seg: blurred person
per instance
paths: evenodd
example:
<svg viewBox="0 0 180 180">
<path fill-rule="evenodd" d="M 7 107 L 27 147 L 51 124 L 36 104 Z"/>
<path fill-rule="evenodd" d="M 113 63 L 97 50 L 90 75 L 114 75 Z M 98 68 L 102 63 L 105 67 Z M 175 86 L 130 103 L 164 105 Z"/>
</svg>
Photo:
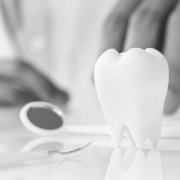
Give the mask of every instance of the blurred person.
<svg viewBox="0 0 180 180">
<path fill-rule="evenodd" d="M 0 76 L 4 77 L 0 90 L 0 104 L 3 106 L 21 106 L 30 101 L 47 101 L 57 105 L 62 108 L 66 107 L 67 112 L 71 117 L 69 118 L 72 123 L 97 123 L 104 122 L 103 115 L 95 90 L 92 78 L 94 63 L 97 56 L 99 37 L 101 26 L 105 15 L 116 1 L 100 0 L 101 1 L 77 0 L 22 0 L 1 0 L 1 13 L 3 16 L 3 22 L 8 34 L 8 40 L 13 45 L 14 57 L 7 57 L 10 61 L 0 61 Z M 102 5 L 103 9 L 99 10 Z"/>
<path fill-rule="evenodd" d="M 163 53 L 167 58 L 170 68 L 170 82 L 164 110 L 165 114 L 172 114 L 178 109 L 180 97 L 180 83 L 179 79 L 180 73 L 180 37 L 179 33 L 180 25 L 180 0 L 111 0 L 113 1 L 103 0 L 94 1 L 86 0 L 9 0 L 1 0 L 1 13 L 3 16 L 3 22 L 8 34 L 8 40 L 13 46 L 14 58 L 7 56 L 8 61 L 0 61 L 0 106 L 21 106 L 30 101 L 47 101 L 55 104 L 62 108 L 67 106 L 70 116 L 69 121 L 73 124 L 100 123 L 104 122 L 104 117 L 97 97 L 92 79 L 93 75 L 94 64 L 98 56 L 106 50 L 112 48 L 122 52 L 134 47 L 145 48 L 155 48 Z"/>
</svg>

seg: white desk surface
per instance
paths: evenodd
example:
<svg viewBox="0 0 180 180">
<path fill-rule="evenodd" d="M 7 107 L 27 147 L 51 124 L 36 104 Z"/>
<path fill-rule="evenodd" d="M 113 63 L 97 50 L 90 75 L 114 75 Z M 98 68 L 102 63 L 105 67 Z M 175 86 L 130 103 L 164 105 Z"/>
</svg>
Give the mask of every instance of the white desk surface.
<svg viewBox="0 0 180 180">
<path fill-rule="evenodd" d="M 24 151 L 43 150 L 58 150 L 62 151 L 71 150 L 80 146 L 92 140 L 94 140 L 92 144 L 83 150 L 73 154 L 64 156 L 60 155 L 49 156 L 48 158 L 37 161 L 25 162 L 21 164 L 13 164 L 0 167 L 0 180 L 60 180 L 58 179 L 67 180 L 104 180 L 106 176 L 106 180 L 137 180 L 151 179 L 154 180 L 180 180 L 180 138 L 174 138 L 162 137 L 159 144 L 158 149 L 153 149 L 148 140 L 142 150 L 133 149 L 129 143 L 124 138 L 123 140 L 121 149 L 115 149 L 109 136 L 105 134 L 97 134 L 69 133 L 62 133 L 61 135 L 53 137 L 43 137 L 37 136 L 31 133 L 22 126 L 20 124 L 19 120 L 12 117 L 17 117 L 17 111 L 1 111 L 0 124 L 0 154 L 8 157 L 7 153 L 12 153 Z"/>
</svg>

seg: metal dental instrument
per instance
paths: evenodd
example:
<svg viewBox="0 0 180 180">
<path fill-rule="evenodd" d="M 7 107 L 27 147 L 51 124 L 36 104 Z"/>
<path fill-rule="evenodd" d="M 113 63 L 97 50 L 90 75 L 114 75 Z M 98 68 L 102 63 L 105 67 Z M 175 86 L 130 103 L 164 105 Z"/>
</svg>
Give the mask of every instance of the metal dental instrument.
<svg viewBox="0 0 180 180">
<path fill-rule="evenodd" d="M 79 148 L 69 151 L 64 152 L 56 151 L 51 151 L 50 150 L 49 155 L 60 154 L 64 155 L 69 154 L 71 154 L 79 151 L 85 148 L 92 143 L 92 141 L 88 143 Z"/>
<path fill-rule="evenodd" d="M 27 161 L 31 161 L 42 160 L 49 157 L 49 156 L 57 154 L 66 155 L 74 153 L 79 151 L 85 148 L 92 143 L 92 141 L 88 143 L 79 148 L 73 150 L 67 151 L 62 152 L 57 150 L 52 151 L 48 151 L 50 152 L 43 150 L 45 151 L 34 151 L 22 152 L 8 153 L 4 153 L 0 154 L 0 167 L 11 166 L 27 162 Z"/>
</svg>

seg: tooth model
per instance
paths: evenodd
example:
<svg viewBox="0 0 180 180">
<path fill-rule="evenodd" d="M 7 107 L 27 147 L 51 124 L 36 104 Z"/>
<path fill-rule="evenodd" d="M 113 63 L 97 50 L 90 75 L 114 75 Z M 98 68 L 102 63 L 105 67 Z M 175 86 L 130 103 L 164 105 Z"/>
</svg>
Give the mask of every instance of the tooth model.
<svg viewBox="0 0 180 180">
<path fill-rule="evenodd" d="M 164 56 L 156 50 L 151 48 L 144 50 L 137 48 L 133 48 L 124 53 L 120 54 L 115 49 L 110 49 L 103 53 L 97 61 L 95 67 L 94 74 L 96 91 L 105 116 L 111 137 L 116 147 L 120 146 L 122 137 L 125 131 L 125 136 L 133 143 L 135 143 L 137 148 L 142 148 L 142 147 L 147 136 L 154 146 L 157 145 L 160 137 L 164 102 L 167 91 L 169 78 L 169 71 L 167 62 Z"/>
</svg>

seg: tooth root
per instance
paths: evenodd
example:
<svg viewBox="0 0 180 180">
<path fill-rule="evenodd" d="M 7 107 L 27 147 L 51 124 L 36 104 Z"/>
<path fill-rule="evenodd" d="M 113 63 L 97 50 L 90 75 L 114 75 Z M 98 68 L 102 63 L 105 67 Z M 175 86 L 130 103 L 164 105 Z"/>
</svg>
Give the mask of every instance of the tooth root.
<svg viewBox="0 0 180 180">
<path fill-rule="evenodd" d="M 142 147 L 144 144 L 147 134 L 149 128 L 149 124 L 146 122 L 144 122 L 140 121 L 142 122 L 135 121 L 135 123 L 131 122 L 132 123 L 128 126 L 127 126 L 132 135 L 137 148 L 139 149 L 142 148 Z"/>
<path fill-rule="evenodd" d="M 129 148 L 128 148 L 123 157 L 124 162 L 127 168 L 129 168 L 136 154 L 137 150 L 138 149 L 134 146 L 133 146 Z"/>
<path fill-rule="evenodd" d="M 126 128 L 125 126 L 115 126 L 113 127 L 109 125 L 110 129 L 109 127 L 109 130 L 112 140 L 116 147 L 120 147 L 124 132 Z"/>
<path fill-rule="evenodd" d="M 115 148 L 117 149 L 114 149 L 113 153 L 112 153 L 108 168 L 106 173 L 105 178 L 104 180 L 118 180 L 122 178 L 126 170 L 126 169 L 122 156 L 121 149 L 119 148 Z"/>
<path fill-rule="evenodd" d="M 125 175 L 123 179 L 126 180 L 133 180 L 131 179 L 135 180 L 137 179 L 139 180 L 143 180 L 147 178 L 148 177 L 144 175 L 145 173 L 145 157 L 143 151 L 140 149 L 139 149 L 136 154 L 128 170 L 127 170 Z"/>
<path fill-rule="evenodd" d="M 124 133 L 125 136 L 132 145 L 136 144 L 135 143 L 133 138 L 128 128 L 127 127 Z"/>
<path fill-rule="evenodd" d="M 139 164 L 140 165 L 145 163 L 145 157 L 144 153 L 142 149 L 141 149 L 137 150 L 137 151 L 134 158 L 133 162 L 131 164 L 131 168 L 133 166 L 137 166 Z"/>
<path fill-rule="evenodd" d="M 162 126 L 162 120 L 160 119 L 158 120 L 157 120 L 151 123 L 151 124 L 148 131 L 147 136 L 154 147 L 156 147 L 158 144 L 160 138 Z"/>
<path fill-rule="evenodd" d="M 146 160 L 148 163 L 149 166 L 150 164 L 153 168 L 155 164 L 161 164 L 159 165 L 163 164 L 161 162 L 161 156 L 160 151 L 156 148 L 152 148 L 154 149 L 151 149 L 147 157 L 147 160 Z M 157 163 L 153 163 L 156 161 L 157 161 Z"/>
<path fill-rule="evenodd" d="M 162 164 L 161 155 L 158 149 L 157 148 L 153 148 L 149 153 L 146 160 L 146 167 L 149 172 L 149 179 L 158 180 L 163 180 L 163 175 Z"/>
</svg>

